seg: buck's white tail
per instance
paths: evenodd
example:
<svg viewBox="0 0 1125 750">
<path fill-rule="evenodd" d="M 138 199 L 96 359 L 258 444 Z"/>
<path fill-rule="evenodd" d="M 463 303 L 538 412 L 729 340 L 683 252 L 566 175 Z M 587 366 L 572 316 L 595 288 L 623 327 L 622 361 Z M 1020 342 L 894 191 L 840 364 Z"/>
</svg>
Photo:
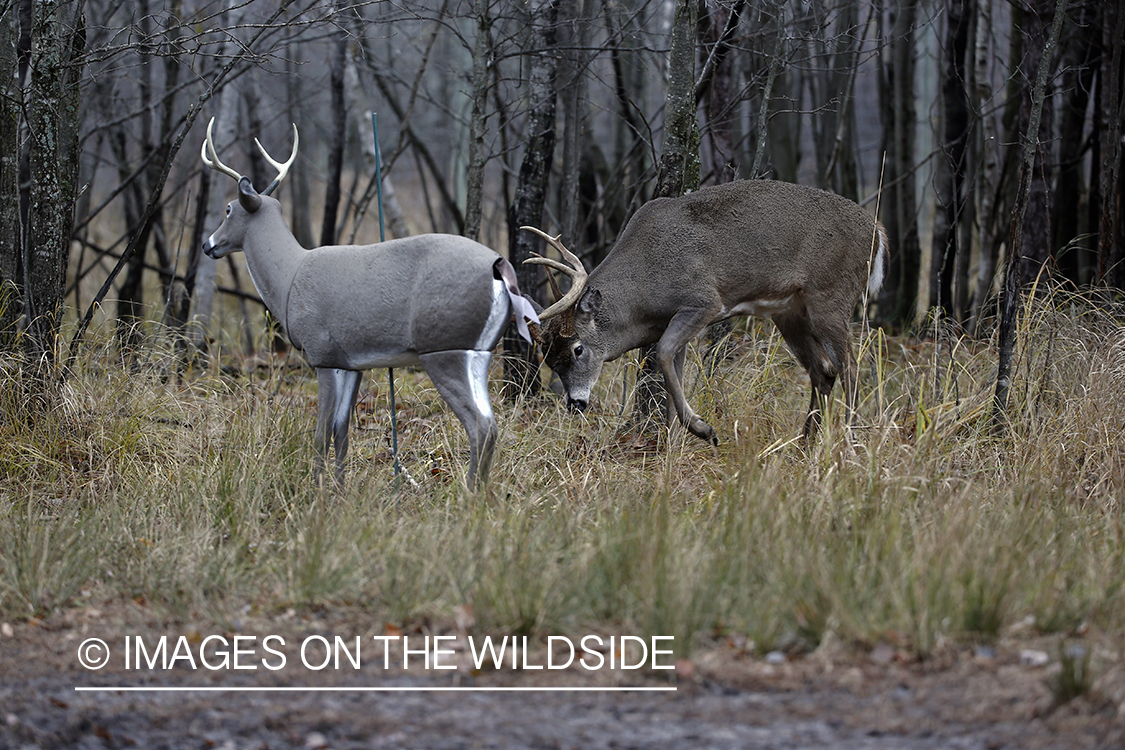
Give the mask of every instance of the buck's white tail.
<svg viewBox="0 0 1125 750">
<path fill-rule="evenodd" d="M 874 295 L 881 289 L 885 276 L 887 261 L 887 241 L 885 229 L 881 225 L 877 225 L 876 233 L 876 239 L 878 246 L 874 254 L 871 271 L 867 285 L 868 293 Z"/>
</svg>

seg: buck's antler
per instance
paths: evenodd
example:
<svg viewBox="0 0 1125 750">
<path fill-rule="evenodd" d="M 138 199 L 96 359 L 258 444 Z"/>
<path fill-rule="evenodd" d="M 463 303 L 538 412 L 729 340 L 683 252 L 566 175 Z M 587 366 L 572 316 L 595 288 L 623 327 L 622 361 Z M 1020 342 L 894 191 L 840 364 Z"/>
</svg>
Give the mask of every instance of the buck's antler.
<svg viewBox="0 0 1125 750">
<path fill-rule="evenodd" d="M 202 147 L 201 157 L 204 164 L 211 169 L 227 175 L 233 178 L 236 182 L 240 180 L 242 176 L 234 170 L 221 162 L 217 155 L 213 140 L 213 136 L 212 132 L 215 119 L 213 116 L 208 125 L 206 138 Z M 210 150 L 210 159 L 208 156 L 208 150 Z"/>
<path fill-rule="evenodd" d="M 201 155 L 203 163 L 213 170 L 218 171 L 231 177 L 237 181 L 241 180 L 242 175 L 219 160 L 213 140 L 213 125 L 216 118 L 212 117 L 208 125 L 206 138 L 203 145 Z M 283 163 L 279 162 L 272 158 L 256 137 L 254 141 L 268 163 L 278 170 L 278 176 L 260 194 L 269 196 L 278 186 L 295 160 L 298 151 L 299 135 L 296 125 L 293 123 L 294 139 L 293 150 L 288 160 Z"/>
<path fill-rule="evenodd" d="M 263 156 L 274 168 L 278 170 L 278 175 L 262 192 L 263 195 L 270 195 L 285 177 L 297 154 L 299 142 L 299 134 L 296 126 L 294 122 L 293 126 L 294 136 L 294 142 L 291 155 L 287 161 L 283 163 L 278 162 L 272 158 L 258 140 L 257 138 L 254 139 L 256 144 Z"/>
<path fill-rule="evenodd" d="M 553 237 L 532 226 L 522 226 L 521 229 L 534 233 L 545 240 L 549 245 L 553 246 L 570 265 L 565 264 L 546 257 L 536 257 L 525 259 L 523 263 L 544 265 L 553 268 L 569 275 L 573 281 L 571 289 L 563 297 L 539 314 L 539 320 L 543 321 L 561 314 L 574 305 L 581 296 L 586 286 L 587 274 L 580 259 L 565 247 L 560 241 L 561 235 Z"/>
</svg>

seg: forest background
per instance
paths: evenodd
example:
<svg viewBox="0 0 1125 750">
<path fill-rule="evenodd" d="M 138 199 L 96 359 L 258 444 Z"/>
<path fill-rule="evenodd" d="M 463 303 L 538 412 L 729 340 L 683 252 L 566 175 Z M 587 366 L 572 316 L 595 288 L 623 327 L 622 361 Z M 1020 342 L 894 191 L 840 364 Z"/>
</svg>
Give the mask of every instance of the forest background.
<svg viewBox="0 0 1125 750">
<path fill-rule="evenodd" d="M 630 214 L 653 195 L 661 151 L 674 3 L 327 2 L 273 4 L 249 2 L 50 3 L 41 7 L 14 0 L 3 7 L 4 124 L 0 274 L 9 293 L 0 328 L 9 351 L 22 328 L 28 353 L 55 352 L 61 310 L 83 315 L 114 265 L 124 265 L 93 322 L 115 324 L 122 348 L 137 346 L 138 321 L 155 316 L 206 349 L 217 304 L 221 317 L 242 316 L 246 350 L 260 309 L 238 258 L 217 265 L 199 252 L 202 238 L 220 224 L 230 189 L 196 159 L 206 120 L 215 115 L 220 155 L 262 183 L 266 168 L 252 144 L 257 136 L 275 153 L 287 153 L 291 121 L 304 133 L 297 167 L 280 194 L 293 232 L 304 245 L 378 240 L 371 111 L 380 115 L 388 236 L 443 230 L 478 238 L 519 262 L 535 245 L 510 229 L 517 218 L 557 233 L 592 267 L 603 258 Z M 882 293 L 871 305 L 875 321 L 897 330 L 937 318 L 976 335 L 994 317 L 998 277 L 1009 236 L 1033 88 L 1056 5 L 1050 2 L 704 2 L 696 10 L 692 93 L 697 107 L 698 183 L 767 178 L 820 186 L 876 209 L 890 231 L 892 267 Z M 1057 48 L 1052 48 L 1024 215 L 1021 283 L 1045 276 L 1075 288 L 1122 285 L 1121 20 L 1115 3 L 1068 2 Z M 522 280 L 543 301 L 542 270 L 521 268 Z"/>
</svg>

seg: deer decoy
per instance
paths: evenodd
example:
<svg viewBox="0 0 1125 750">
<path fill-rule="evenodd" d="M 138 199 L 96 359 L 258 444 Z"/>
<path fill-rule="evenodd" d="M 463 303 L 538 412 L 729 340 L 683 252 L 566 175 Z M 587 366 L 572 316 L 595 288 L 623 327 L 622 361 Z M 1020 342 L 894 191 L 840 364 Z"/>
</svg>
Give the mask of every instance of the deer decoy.
<svg viewBox="0 0 1125 750">
<path fill-rule="evenodd" d="M 717 445 L 715 430 L 693 411 L 684 398 L 682 379 L 686 345 L 711 323 L 747 315 L 772 319 L 787 344 L 811 378 L 812 394 L 803 432 L 807 439 L 819 426 L 822 399 L 829 397 L 838 376 L 843 378 L 849 421 L 855 406 L 857 367 L 851 344 L 850 321 L 865 287 L 873 295 L 881 286 L 887 262 L 887 235 L 883 226 L 853 201 L 816 188 L 768 180 L 749 180 L 708 187 L 681 197 L 651 200 L 635 212 L 604 261 L 588 274 L 581 263 L 559 240 L 533 227 L 522 227 L 543 237 L 568 263 L 537 256 L 524 261 L 560 270 L 574 279 L 568 294 L 540 314 L 539 339 L 546 363 L 560 376 L 570 408 L 584 411 L 604 363 L 638 347 L 656 343 L 656 360 L 663 374 L 669 409 L 692 434 Z"/>
<path fill-rule="evenodd" d="M 255 138 L 256 146 L 279 174 L 260 194 L 247 178 L 220 162 L 212 139 L 212 117 L 202 149 L 203 164 L 236 180 L 239 198 L 227 205 L 224 223 L 204 241 L 203 251 L 214 259 L 242 250 L 253 283 L 266 306 L 282 325 L 294 347 L 304 352 L 318 378 L 318 416 L 314 440 L 318 474 L 323 468 L 331 445 L 335 445 L 336 481 L 343 482 L 350 420 L 364 370 L 380 367 L 421 366 L 467 431 L 470 451 L 467 484 L 473 490 L 486 480 L 494 451 L 497 429 L 489 398 L 487 379 L 491 353 L 514 313 L 521 335 L 529 337 L 526 321 L 538 322 L 533 307 L 519 292 L 512 265 L 494 251 L 465 237 L 429 233 L 370 245 L 334 245 L 305 250 L 286 226 L 279 202 L 269 196 L 286 175 L 297 154 L 299 135 L 294 124 L 292 154 L 285 163 L 276 162 Z"/>
</svg>

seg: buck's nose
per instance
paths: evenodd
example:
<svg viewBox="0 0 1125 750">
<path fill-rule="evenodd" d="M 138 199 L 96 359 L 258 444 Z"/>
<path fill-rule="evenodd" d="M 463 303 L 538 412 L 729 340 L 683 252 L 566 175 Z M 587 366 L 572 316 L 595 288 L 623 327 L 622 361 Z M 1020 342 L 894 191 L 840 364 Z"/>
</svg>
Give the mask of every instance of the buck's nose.
<svg viewBox="0 0 1125 750">
<path fill-rule="evenodd" d="M 585 399 L 575 399 L 568 396 L 567 399 L 567 405 L 570 410 L 576 412 L 584 412 L 588 406 L 588 401 Z"/>
</svg>

